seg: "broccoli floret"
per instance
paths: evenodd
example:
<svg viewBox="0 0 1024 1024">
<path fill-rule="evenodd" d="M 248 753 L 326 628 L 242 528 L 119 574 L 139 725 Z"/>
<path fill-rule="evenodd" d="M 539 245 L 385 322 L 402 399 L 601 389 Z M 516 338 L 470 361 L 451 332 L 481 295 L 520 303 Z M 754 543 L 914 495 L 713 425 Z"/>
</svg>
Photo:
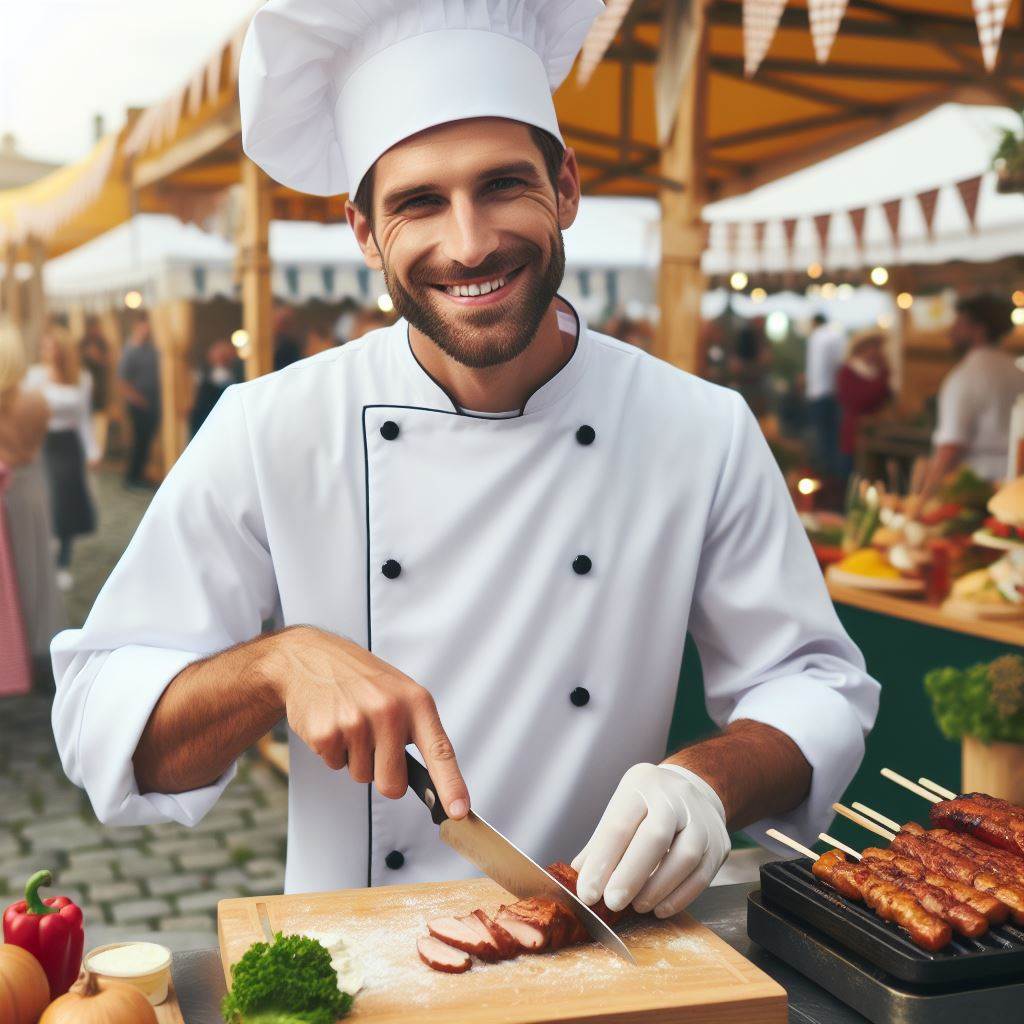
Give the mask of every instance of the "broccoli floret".
<svg viewBox="0 0 1024 1024">
<path fill-rule="evenodd" d="M 287 935 L 277 932 L 273 943 L 259 942 L 253 944 L 231 968 L 232 987 L 221 1003 L 221 1012 L 226 1024 L 332 1024 L 350 1011 L 352 996 L 339 991 L 336 974 L 328 951 L 320 942 L 307 936 Z"/>
</svg>

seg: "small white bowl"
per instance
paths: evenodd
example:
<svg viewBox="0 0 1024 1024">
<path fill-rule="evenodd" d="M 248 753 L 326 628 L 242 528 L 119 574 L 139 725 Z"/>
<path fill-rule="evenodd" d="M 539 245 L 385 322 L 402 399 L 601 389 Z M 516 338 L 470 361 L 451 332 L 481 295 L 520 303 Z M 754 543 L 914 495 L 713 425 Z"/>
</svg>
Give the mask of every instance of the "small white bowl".
<svg viewBox="0 0 1024 1024">
<path fill-rule="evenodd" d="M 170 980 L 171 950 L 161 944 L 141 941 L 127 941 L 112 943 L 97 947 L 89 952 L 83 960 L 83 966 L 95 974 L 101 989 L 104 980 L 123 982 L 130 984 L 146 996 L 151 1005 L 159 1005 L 166 999 Z M 150 947 L 161 952 L 162 956 L 158 967 L 143 971 L 133 969 L 117 970 L 112 969 L 96 970 L 91 962 L 96 955 L 113 949 L 137 945 Z"/>
</svg>

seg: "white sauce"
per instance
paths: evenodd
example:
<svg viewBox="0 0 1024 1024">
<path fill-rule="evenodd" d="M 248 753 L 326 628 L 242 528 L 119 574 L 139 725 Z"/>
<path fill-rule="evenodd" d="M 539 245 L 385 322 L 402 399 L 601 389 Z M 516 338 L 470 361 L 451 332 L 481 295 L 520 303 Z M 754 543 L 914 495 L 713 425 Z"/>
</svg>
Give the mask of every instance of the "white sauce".
<svg viewBox="0 0 1024 1024">
<path fill-rule="evenodd" d="M 144 942 L 133 942 L 102 951 L 89 957 L 88 964 L 89 968 L 98 973 L 113 976 L 143 975 L 157 971 L 166 966 L 168 962 L 168 950 L 159 944 Z"/>
<path fill-rule="evenodd" d="M 354 995 L 364 986 L 364 973 L 361 963 L 343 934 L 338 931 L 314 931 L 304 930 L 297 933 L 317 940 L 327 949 L 331 957 L 331 962 L 337 974 L 339 991 Z"/>
</svg>

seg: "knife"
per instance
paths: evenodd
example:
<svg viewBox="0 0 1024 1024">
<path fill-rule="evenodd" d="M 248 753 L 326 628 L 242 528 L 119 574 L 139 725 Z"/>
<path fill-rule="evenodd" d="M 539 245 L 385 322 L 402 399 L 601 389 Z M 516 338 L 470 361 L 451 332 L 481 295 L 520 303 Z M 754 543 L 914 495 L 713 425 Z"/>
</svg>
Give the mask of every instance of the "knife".
<svg viewBox="0 0 1024 1024">
<path fill-rule="evenodd" d="M 590 936 L 607 949 L 635 965 L 635 959 L 618 935 L 591 909 L 498 831 L 472 810 L 461 820 L 450 819 L 444 810 L 427 769 L 407 751 L 406 756 L 409 785 L 429 810 L 434 823 L 440 827 L 440 837 L 446 844 L 506 890 L 519 898 L 541 897 L 559 903 L 578 918 Z"/>
</svg>

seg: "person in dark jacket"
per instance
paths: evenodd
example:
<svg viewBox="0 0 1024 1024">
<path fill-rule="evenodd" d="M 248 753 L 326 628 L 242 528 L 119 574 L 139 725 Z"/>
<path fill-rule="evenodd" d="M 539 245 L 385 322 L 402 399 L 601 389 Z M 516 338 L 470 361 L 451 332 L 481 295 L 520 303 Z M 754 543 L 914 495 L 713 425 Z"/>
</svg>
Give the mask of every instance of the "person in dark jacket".
<svg viewBox="0 0 1024 1024">
<path fill-rule="evenodd" d="M 194 436 L 227 388 L 243 379 L 242 364 L 232 344 L 223 338 L 212 343 L 206 354 L 207 365 L 200 378 L 190 416 L 190 436 Z"/>
</svg>

